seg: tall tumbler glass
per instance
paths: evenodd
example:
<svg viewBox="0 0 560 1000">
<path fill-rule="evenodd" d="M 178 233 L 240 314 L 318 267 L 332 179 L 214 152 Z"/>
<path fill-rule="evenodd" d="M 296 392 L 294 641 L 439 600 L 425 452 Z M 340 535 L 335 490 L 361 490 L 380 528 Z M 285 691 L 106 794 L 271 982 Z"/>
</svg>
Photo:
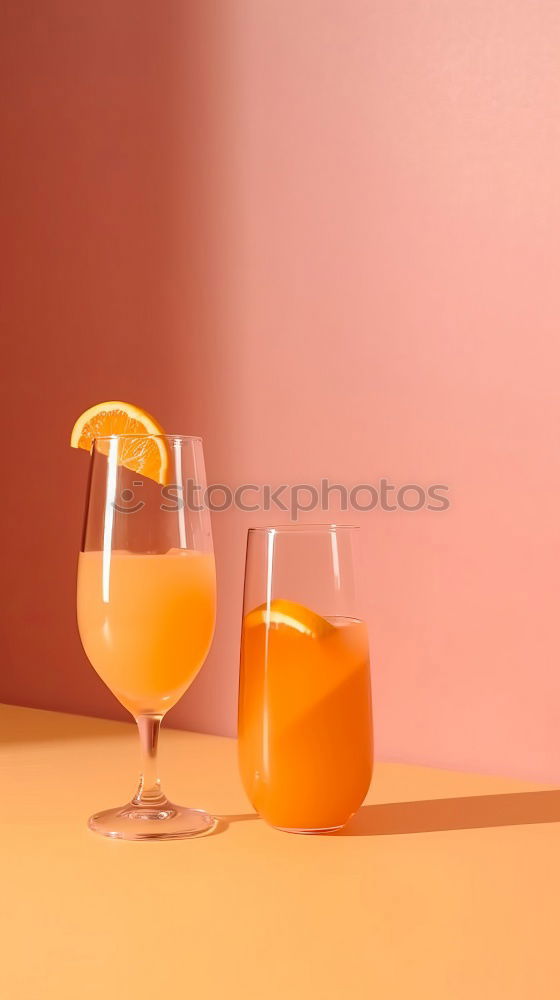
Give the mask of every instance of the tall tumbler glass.
<svg viewBox="0 0 560 1000">
<path fill-rule="evenodd" d="M 131 803 L 92 815 L 89 828 L 105 836 L 128 839 L 177 839 L 205 833 L 214 827 L 215 820 L 202 810 L 183 807 L 170 802 L 162 792 L 157 767 L 157 744 L 161 720 L 192 682 L 206 658 L 212 638 L 215 619 L 215 571 L 209 513 L 200 499 L 206 484 L 201 439 L 178 435 L 134 435 L 98 436 L 92 444 L 83 538 L 78 567 L 77 610 L 80 636 L 89 661 L 111 691 L 136 719 L 140 737 L 142 761 L 140 782 Z M 141 456 L 143 468 L 160 470 L 160 481 L 127 468 L 127 461 L 137 467 Z"/>
<path fill-rule="evenodd" d="M 352 548 L 358 529 L 344 525 L 299 525 L 250 529 L 248 534 L 241 648 L 239 707 L 239 761 L 244 788 L 255 809 L 272 826 L 293 833 L 328 833 L 341 829 L 363 802 L 371 781 L 373 758 L 371 695 L 367 627 L 358 615 L 355 595 Z"/>
</svg>

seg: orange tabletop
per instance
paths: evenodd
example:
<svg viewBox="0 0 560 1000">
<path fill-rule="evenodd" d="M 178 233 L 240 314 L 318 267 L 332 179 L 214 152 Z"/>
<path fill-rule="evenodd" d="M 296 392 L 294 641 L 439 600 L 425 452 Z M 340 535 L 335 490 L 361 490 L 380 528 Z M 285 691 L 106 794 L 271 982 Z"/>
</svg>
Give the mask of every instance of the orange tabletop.
<svg viewBox="0 0 560 1000">
<path fill-rule="evenodd" d="M 106 840 L 87 831 L 88 812 L 122 802 L 132 793 L 137 762 L 135 730 L 131 725 L 5 706 L 0 708 L 2 766 L 2 995 L 8 1000 L 73 1000 L 168 997 L 273 1000 L 329 1000 L 333 998 L 431 1000 L 531 1000 L 558 997 L 558 901 L 560 897 L 560 792 L 517 781 L 394 764 L 378 764 L 368 802 L 342 836 L 307 837 L 278 833 L 254 816 L 239 783 L 234 740 L 169 730 L 162 733 L 161 764 L 165 791 L 179 802 L 204 807 L 223 817 L 219 832 L 194 842 L 132 843 Z"/>
</svg>

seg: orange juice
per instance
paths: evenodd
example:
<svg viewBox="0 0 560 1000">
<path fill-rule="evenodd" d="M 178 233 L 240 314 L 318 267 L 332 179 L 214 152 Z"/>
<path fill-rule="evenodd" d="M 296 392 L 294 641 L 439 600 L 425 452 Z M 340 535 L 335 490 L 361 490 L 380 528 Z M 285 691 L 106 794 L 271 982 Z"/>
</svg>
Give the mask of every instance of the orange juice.
<svg viewBox="0 0 560 1000">
<path fill-rule="evenodd" d="M 373 758 L 370 682 L 367 630 L 363 622 L 352 619 L 319 619 L 326 628 L 315 634 L 302 623 L 282 624 L 281 618 L 273 625 L 254 623 L 256 611 L 243 619 L 239 716 L 239 752 L 243 785 L 254 807 L 270 824 L 283 829 L 305 831 L 331 830 L 343 826 L 361 804 L 370 786 Z M 319 617 L 303 609 L 310 621 Z"/>
<path fill-rule="evenodd" d="M 213 555 L 189 550 L 174 549 L 166 554 L 139 554 L 116 550 L 108 553 L 106 562 L 101 551 L 88 551 L 80 553 L 78 572 L 78 622 L 81 639 L 88 658 L 102 679 L 125 707 L 135 715 L 142 713 L 162 714 L 175 704 L 195 677 L 207 654 L 213 634 L 215 614 L 215 572 Z"/>
</svg>

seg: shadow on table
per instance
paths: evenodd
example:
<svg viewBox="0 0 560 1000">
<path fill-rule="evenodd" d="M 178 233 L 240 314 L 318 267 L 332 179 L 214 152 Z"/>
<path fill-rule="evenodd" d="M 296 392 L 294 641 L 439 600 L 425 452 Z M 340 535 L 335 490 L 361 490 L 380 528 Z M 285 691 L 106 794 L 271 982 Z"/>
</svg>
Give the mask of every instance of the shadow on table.
<svg viewBox="0 0 560 1000">
<path fill-rule="evenodd" d="M 560 822 L 560 790 L 544 790 L 428 800 L 375 804 L 363 806 L 343 830 L 330 836 L 377 836 L 462 830 Z M 221 816 L 215 833 L 225 832 L 232 823 L 261 819 L 256 813 Z"/>
<path fill-rule="evenodd" d="M 236 823 L 255 820 L 261 820 L 261 817 L 256 813 L 245 813 L 243 814 L 229 814 L 219 815 L 215 814 L 215 818 L 217 819 L 217 825 L 208 836 L 214 836 L 226 832 L 230 826 Z"/>
<path fill-rule="evenodd" d="M 560 822 L 560 790 L 543 790 L 464 797 L 364 805 L 343 830 L 333 836 L 377 836 L 474 829 L 533 824 Z"/>
<path fill-rule="evenodd" d="M 133 723 L 124 725 L 108 720 L 33 709 L 24 709 L 17 706 L 2 706 L 0 708 L 0 744 L 25 743 L 39 743 L 90 738 L 135 738 L 135 728 Z"/>
</svg>

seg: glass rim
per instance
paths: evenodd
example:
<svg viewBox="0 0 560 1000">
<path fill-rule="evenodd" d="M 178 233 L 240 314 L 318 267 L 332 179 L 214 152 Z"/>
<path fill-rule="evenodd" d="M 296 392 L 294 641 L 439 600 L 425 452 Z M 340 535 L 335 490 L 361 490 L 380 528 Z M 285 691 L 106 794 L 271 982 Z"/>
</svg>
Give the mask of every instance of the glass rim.
<svg viewBox="0 0 560 1000">
<path fill-rule="evenodd" d="M 312 523 L 308 524 L 272 525 L 249 527 L 248 533 L 256 532 L 293 533 L 304 532 L 317 533 L 324 531 L 353 530 L 359 530 L 361 525 L 353 524 L 327 523 Z"/>
<path fill-rule="evenodd" d="M 162 439 L 170 441 L 202 442 L 202 438 L 199 436 L 163 433 L 154 433 L 141 432 L 137 433 L 130 433 L 99 435 L 95 435 L 92 439 L 92 445 L 97 441 L 103 441 L 135 439 Z"/>
</svg>

